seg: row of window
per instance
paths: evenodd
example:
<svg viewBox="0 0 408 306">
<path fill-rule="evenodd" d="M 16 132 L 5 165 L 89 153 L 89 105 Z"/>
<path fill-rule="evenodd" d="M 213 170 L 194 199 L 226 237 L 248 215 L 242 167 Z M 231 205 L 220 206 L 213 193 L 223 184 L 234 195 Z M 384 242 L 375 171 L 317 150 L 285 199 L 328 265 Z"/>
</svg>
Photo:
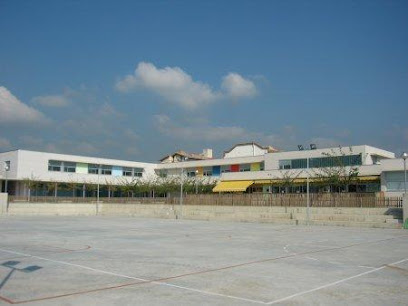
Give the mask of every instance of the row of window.
<svg viewBox="0 0 408 306">
<path fill-rule="evenodd" d="M 234 172 L 259 171 L 264 170 L 264 162 L 257 162 L 259 163 L 243 164 L 236 164 L 230 165 L 216 166 L 200 168 L 192 168 L 186 169 L 186 173 L 187 177 L 203 176 L 207 177 L 214 176 L 219 176 L 223 173 Z M 161 169 L 156 172 L 161 177 L 167 177 L 167 170 Z"/>
<path fill-rule="evenodd" d="M 337 156 L 333 156 L 314 158 L 309 158 L 309 168 L 331 167 L 350 166 L 357 166 L 362 165 L 362 160 L 361 153 L 357 155 Z M 307 168 L 307 159 L 305 158 L 303 159 L 281 160 L 279 162 L 279 169 L 300 169 Z"/>
<path fill-rule="evenodd" d="M 48 171 L 59 172 L 77 173 L 88 174 L 95 174 L 108 175 L 122 176 L 133 177 L 142 177 L 144 169 L 142 168 L 121 167 L 117 167 L 109 165 L 87 164 L 63 161 L 49 160 L 48 165 Z"/>
</svg>

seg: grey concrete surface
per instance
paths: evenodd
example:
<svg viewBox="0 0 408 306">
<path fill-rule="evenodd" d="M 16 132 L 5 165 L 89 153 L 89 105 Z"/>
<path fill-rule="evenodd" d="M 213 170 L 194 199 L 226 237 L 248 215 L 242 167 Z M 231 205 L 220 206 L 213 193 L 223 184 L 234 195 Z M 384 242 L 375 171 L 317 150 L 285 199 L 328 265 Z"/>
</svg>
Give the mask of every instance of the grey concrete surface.
<svg viewBox="0 0 408 306">
<path fill-rule="evenodd" d="M 25 217 L 16 216 L 12 217 L 0 217 L 0 304 L 57 305 L 284 305 L 406 305 L 408 300 L 408 231 L 393 229 L 353 228 L 266 224 L 132 218 L 128 217 L 85 217 L 49 216 Z M 26 273 L 21 269 L 35 265 L 42 268 Z"/>
</svg>

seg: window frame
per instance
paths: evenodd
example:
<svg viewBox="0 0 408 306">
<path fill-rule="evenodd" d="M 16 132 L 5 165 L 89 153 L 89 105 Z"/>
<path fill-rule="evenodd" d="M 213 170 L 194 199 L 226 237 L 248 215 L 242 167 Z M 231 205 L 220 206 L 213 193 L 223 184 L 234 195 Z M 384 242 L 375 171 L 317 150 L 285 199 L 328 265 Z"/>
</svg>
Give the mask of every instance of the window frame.
<svg viewBox="0 0 408 306">
<path fill-rule="evenodd" d="M 62 170 L 62 161 L 52 160 L 48 160 L 48 171 L 55 172 L 61 172 Z M 53 166 L 52 163 L 55 163 Z M 59 165 L 55 165 L 57 164 L 59 163 Z M 55 169 L 59 168 L 58 169 L 58 170 Z"/>
</svg>

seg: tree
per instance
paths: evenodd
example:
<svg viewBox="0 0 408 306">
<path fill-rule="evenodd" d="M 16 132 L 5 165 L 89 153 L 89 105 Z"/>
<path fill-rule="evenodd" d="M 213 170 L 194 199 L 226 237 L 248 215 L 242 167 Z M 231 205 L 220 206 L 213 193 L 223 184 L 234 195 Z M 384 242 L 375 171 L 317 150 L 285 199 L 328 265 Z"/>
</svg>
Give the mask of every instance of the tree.
<svg viewBox="0 0 408 306">
<path fill-rule="evenodd" d="M 85 190 L 90 192 L 92 193 L 97 192 L 98 188 L 98 184 L 97 184 L 90 182 L 88 183 L 84 181 Z"/>
<path fill-rule="evenodd" d="M 295 186 L 295 182 L 303 171 L 302 170 L 297 172 L 291 171 L 293 170 L 288 170 L 284 171 L 280 170 L 280 176 L 281 177 L 277 178 L 277 182 L 276 185 L 280 187 L 285 189 L 285 192 L 289 192 L 291 187 Z"/>
<path fill-rule="evenodd" d="M 108 198 L 110 198 L 112 194 L 113 193 L 120 188 L 119 187 L 118 185 L 113 183 L 113 182 L 106 179 L 105 180 L 105 185 L 107 186 L 108 190 Z"/>
<path fill-rule="evenodd" d="M 130 181 L 129 181 L 126 179 L 122 179 L 120 185 L 119 184 L 119 189 L 123 192 L 127 194 L 128 197 L 133 196 L 135 188 L 135 179 L 133 179 Z"/>
<path fill-rule="evenodd" d="M 72 197 L 75 197 L 76 191 L 80 189 L 81 184 L 72 180 L 70 181 L 64 185 L 64 189 L 65 188 L 68 190 L 72 191 Z"/>
<path fill-rule="evenodd" d="M 37 178 L 36 180 L 36 177 L 32 176 L 31 177 L 23 178 L 23 180 L 22 180 L 25 187 L 28 191 L 27 196 L 29 203 L 30 201 L 31 195 L 31 191 L 34 190 L 35 190 L 40 186 L 41 182 L 37 180 L 39 179 Z"/>
<path fill-rule="evenodd" d="M 54 197 L 57 197 L 58 183 L 53 181 L 49 181 L 51 182 L 46 182 L 46 186 L 47 194 L 52 193 L 54 193 Z"/>
<path fill-rule="evenodd" d="M 351 183 L 358 183 L 359 168 L 356 166 L 349 166 L 345 161 L 353 156 L 353 152 L 351 147 L 349 147 L 349 154 L 346 154 L 341 146 L 339 146 L 339 154 L 333 149 L 329 152 L 325 152 L 321 153 L 327 158 L 327 160 L 324 165 L 314 168 L 313 172 L 316 178 L 316 183 L 323 186 L 330 186 L 330 191 L 333 191 L 332 188 L 339 192 L 346 189 Z M 352 164 L 350 161 L 348 164 Z"/>
</svg>

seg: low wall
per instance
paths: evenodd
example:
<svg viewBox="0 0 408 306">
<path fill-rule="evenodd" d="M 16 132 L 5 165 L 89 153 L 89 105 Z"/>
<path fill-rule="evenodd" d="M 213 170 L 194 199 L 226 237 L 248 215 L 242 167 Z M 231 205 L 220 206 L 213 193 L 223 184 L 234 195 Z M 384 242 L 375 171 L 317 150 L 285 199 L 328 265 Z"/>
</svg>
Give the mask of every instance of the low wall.
<svg viewBox="0 0 408 306">
<path fill-rule="evenodd" d="M 34 215 L 91 216 L 95 215 L 110 216 L 129 216 L 154 218 L 204 220 L 252 222 L 264 222 L 284 224 L 307 224 L 353 226 L 376 227 L 401 228 L 402 208 L 357 208 L 339 207 L 335 208 L 325 207 L 310 207 L 310 221 L 307 217 L 307 207 L 283 207 L 275 206 L 267 207 L 233 206 L 187 205 L 155 204 L 136 204 L 84 203 L 10 203 L 8 209 L 8 215 Z"/>
</svg>

